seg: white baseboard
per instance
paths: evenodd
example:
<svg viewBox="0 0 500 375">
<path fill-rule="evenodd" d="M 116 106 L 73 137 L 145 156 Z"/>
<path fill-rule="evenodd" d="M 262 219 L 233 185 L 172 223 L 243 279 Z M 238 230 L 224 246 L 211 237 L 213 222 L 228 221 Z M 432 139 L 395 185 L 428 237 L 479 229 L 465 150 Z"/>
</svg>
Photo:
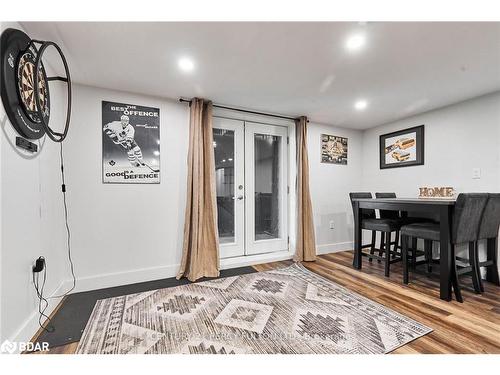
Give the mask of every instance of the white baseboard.
<svg viewBox="0 0 500 375">
<path fill-rule="evenodd" d="M 93 276 L 79 278 L 74 292 L 81 292 L 85 291 L 112 287 L 167 278 L 176 276 L 181 264 L 173 264 L 175 265 L 146 268 L 135 270 L 113 273 L 102 274 Z M 293 258 L 293 252 L 285 251 L 280 252 L 222 259 L 220 262 L 220 269 L 225 269 L 249 266 L 264 263 L 285 260 Z M 72 282 L 71 280 L 67 280 L 64 285 L 69 288 Z"/>
<path fill-rule="evenodd" d="M 76 287 L 73 293 L 106 288 L 156 280 L 172 277 L 176 276 L 180 266 L 179 264 L 164 266 L 152 267 L 133 270 L 111 273 L 102 274 L 79 278 L 77 280 Z M 65 286 L 71 286 L 72 282 L 70 279 L 65 282 Z"/>
<path fill-rule="evenodd" d="M 26 320 L 22 323 L 18 329 L 12 336 L 8 338 L 9 341 L 18 343 L 19 342 L 27 342 L 31 340 L 34 335 L 40 328 L 38 320 L 39 320 L 39 315 L 38 308 L 35 308 Z M 65 289 L 66 282 L 62 282 L 59 286 L 49 297 L 48 299 L 49 304 L 45 312 L 46 315 L 50 316 L 61 300 L 61 298 L 56 298 L 52 299 L 50 297 L 60 295 L 68 289 Z M 15 354 L 19 354 L 20 352 L 18 348 L 16 348 Z M 44 321 L 42 319 L 42 324 Z"/>
<path fill-rule="evenodd" d="M 335 243 L 319 245 L 316 247 L 317 251 L 317 255 L 319 255 L 338 252 L 342 251 L 351 250 L 353 249 L 353 243 L 354 242 L 351 241 L 347 242 Z"/>
<path fill-rule="evenodd" d="M 102 274 L 78 278 L 76 288 L 72 293 L 118 286 L 167 278 L 176 276 L 181 264 L 175 264 L 166 266 L 152 267 L 120 272 Z M 282 251 L 280 252 L 270 253 L 230 258 L 222 259 L 220 262 L 221 269 L 225 269 L 255 265 L 263 263 L 287 260 L 293 258 L 294 253 L 289 251 Z M 345 242 L 343 243 L 326 244 L 317 246 L 317 255 L 352 249 L 352 242 Z M 63 290 L 66 290 L 71 286 L 72 280 L 66 280 Z"/>
<path fill-rule="evenodd" d="M 165 266 L 153 267 L 127 271 L 112 273 L 101 274 L 87 277 L 78 278 L 76 287 L 73 292 L 80 292 L 137 283 L 162 279 L 176 276 L 180 266 L 179 264 Z M 254 265 L 262 263 L 291 259 L 293 257 L 293 253 L 285 251 L 281 252 L 256 255 L 223 259 L 221 261 L 221 269 L 233 268 Z M 72 281 L 68 279 L 65 283 L 66 288 L 71 286 Z"/>
</svg>

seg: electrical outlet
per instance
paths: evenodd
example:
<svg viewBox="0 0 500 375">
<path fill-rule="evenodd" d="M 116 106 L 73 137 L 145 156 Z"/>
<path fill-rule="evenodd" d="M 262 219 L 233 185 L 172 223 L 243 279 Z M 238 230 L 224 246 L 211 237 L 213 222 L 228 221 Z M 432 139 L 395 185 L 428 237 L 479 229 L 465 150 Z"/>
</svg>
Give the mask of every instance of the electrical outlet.
<svg viewBox="0 0 500 375">
<path fill-rule="evenodd" d="M 330 229 L 334 229 L 334 222 L 332 219 L 329 223 L 329 227 Z"/>
<path fill-rule="evenodd" d="M 481 177 L 481 169 L 479 168 L 473 168 L 472 173 L 472 179 L 480 179 Z"/>
</svg>

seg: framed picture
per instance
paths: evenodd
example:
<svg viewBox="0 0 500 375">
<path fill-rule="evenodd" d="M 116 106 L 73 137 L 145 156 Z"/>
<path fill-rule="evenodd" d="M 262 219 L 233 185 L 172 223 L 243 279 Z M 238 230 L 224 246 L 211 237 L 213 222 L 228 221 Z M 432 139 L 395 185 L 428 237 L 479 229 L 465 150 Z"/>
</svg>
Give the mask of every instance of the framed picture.
<svg viewBox="0 0 500 375">
<path fill-rule="evenodd" d="M 348 151 L 348 139 L 346 138 L 333 135 L 321 134 L 321 162 L 324 163 L 347 165 Z"/>
<path fill-rule="evenodd" d="M 424 125 L 414 127 L 386 134 L 380 135 L 380 169 L 424 165 Z"/>
<path fill-rule="evenodd" d="M 124 183 L 149 184 L 160 183 L 160 112 L 158 108 L 154 108 L 128 104 L 102 101 L 102 161 L 103 183 Z"/>
</svg>

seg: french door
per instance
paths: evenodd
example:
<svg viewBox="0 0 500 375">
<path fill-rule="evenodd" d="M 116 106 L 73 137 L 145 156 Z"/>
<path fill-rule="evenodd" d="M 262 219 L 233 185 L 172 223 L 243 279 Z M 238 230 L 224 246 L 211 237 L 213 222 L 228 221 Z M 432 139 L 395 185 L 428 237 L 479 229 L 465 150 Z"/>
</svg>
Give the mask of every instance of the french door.
<svg viewBox="0 0 500 375">
<path fill-rule="evenodd" d="M 288 206 L 287 191 L 288 180 L 287 139 L 288 131 L 287 127 L 214 117 L 214 144 L 219 237 L 221 258 L 226 258 L 288 250 Z"/>
</svg>

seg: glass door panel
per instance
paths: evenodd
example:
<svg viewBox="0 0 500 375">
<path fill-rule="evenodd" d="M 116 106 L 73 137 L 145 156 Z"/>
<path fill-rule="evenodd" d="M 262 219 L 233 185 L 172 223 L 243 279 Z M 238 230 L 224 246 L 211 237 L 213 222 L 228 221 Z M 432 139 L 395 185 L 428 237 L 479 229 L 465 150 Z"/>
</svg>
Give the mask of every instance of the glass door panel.
<svg viewBox="0 0 500 375">
<path fill-rule="evenodd" d="M 221 118 L 214 118 L 213 133 L 213 141 L 215 160 L 215 170 L 217 205 L 219 239 L 220 247 L 220 258 L 226 258 L 244 255 L 244 157 L 244 146 L 243 135 L 244 123 L 240 121 Z"/>
<path fill-rule="evenodd" d="M 216 188 L 217 202 L 218 224 L 219 237 L 220 243 L 233 243 L 235 240 L 234 217 L 235 216 L 234 209 L 234 130 L 220 129 L 213 129 L 215 161 L 215 168 Z"/>
<path fill-rule="evenodd" d="M 281 137 L 267 134 L 254 134 L 254 188 L 255 224 L 254 228 L 256 240 L 260 240 L 271 239 L 280 237 L 280 210 L 279 206 L 280 198 L 280 157 L 279 153 L 281 146 Z"/>
<path fill-rule="evenodd" d="M 287 193 L 288 164 L 287 159 L 287 128 L 285 127 L 246 122 L 245 127 L 245 177 L 247 197 L 246 202 L 246 248 L 245 253 L 249 255 L 288 250 Z"/>
</svg>

